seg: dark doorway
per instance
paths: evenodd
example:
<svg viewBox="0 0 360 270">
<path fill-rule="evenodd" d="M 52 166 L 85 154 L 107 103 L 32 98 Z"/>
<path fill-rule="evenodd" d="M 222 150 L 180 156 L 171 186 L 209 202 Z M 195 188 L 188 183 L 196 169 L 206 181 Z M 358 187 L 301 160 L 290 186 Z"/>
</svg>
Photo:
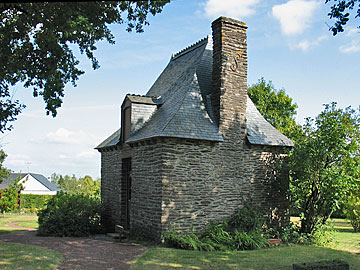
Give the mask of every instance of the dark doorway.
<svg viewBox="0 0 360 270">
<path fill-rule="evenodd" d="M 130 228 L 130 214 L 131 192 L 131 158 L 125 158 L 123 159 L 122 160 L 122 173 L 121 194 L 121 211 L 122 221 L 126 230 Z"/>
</svg>

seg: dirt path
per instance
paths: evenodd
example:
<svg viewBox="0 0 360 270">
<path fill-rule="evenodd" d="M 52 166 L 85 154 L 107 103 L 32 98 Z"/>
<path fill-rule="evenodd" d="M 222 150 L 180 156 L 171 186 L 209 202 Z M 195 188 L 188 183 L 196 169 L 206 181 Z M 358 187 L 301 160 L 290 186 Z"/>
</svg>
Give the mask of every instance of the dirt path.
<svg viewBox="0 0 360 270">
<path fill-rule="evenodd" d="M 0 235 L 0 241 L 20 243 L 45 247 L 59 252 L 64 255 L 64 259 L 57 269 L 61 270 L 66 269 L 82 269 L 86 270 L 109 269 L 117 269 L 121 270 L 130 269 L 131 261 L 146 251 L 146 247 L 138 246 L 132 244 L 96 239 L 93 237 L 62 237 L 44 237 L 36 236 L 34 231 L 16 231 L 11 233 Z"/>
<path fill-rule="evenodd" d="M 4 225 L 14 228 L 21 229 L 29 231 L 36 231 L 37 229 L 25 227 L 23 227 L 16 225 L 19 223 L 8 223 Z"/>
</svg>

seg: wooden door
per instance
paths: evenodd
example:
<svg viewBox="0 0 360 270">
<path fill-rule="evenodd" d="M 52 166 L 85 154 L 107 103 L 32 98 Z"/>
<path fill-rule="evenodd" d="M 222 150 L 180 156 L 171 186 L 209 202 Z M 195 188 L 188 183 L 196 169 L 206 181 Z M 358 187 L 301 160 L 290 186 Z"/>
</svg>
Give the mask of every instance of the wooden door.
<svg viewBox="0 0 360 270">
<path fill-rule="evenodd" d="M 122 196 L 121 201 L 121 207 L 124 224 L 125 228 L 128 229 L 130 228 L 130 216 L 131 194 L 131 158 L 126 158 L 122 159 L 122 180 L 121 191 L 122 189 L 121 196 Z"/>
</svg>

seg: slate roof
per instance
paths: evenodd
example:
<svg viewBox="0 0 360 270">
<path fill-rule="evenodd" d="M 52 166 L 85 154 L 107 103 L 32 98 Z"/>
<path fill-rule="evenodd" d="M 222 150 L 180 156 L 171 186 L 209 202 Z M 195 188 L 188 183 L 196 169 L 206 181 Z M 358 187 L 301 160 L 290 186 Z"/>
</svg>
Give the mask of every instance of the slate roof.
<svg viewBox="0 0 360 270">
<path fill-rule="evenodd" d="M 111 135 L 96 147 L 95 149 L 100 149 L 105 147 L 116 146 L 118 142 L 119 144 L 121 133 L 121 128 L 120 128 L 117 130 Z"/>
<path fill-rule="evenodd" d="M 210 35 L 189 47 L 172 56 L 171 60 L 145 96 L 137 97 L 140 99 L 155 100 L 161 100 L 161 105 L 151 117 L 140 129 L 130 136 L 127 142 L 135 142 L 156 137 L 174 137 L 215 141 L 222 142 L 223 138 L 219 132 L 218 127 L 214 120 L 210 98 L 212 87 L 212 40 Z M 292 141 L 278 131 L 262 117 L 250 99 L 248 97 L 248 104 L 246 112 L 248 139 L 251 144 L 282 146 L 293 146 Z M 97 147 L 97 149 L 108 146 L 114 145 L 121 140 L 119 130 Z"/>
<path fill-rule="evenodd" d="M 161 100 L 156 97 L 148 96 L 137 95 L 127 94 L 126 97 L 133 103 L 148 104 L 152 105 L 156 105 L 161 104 Z"/>
<path fill-rule="evenodd" d="M 60 187 L 59 189 L 55 184 L 50 182 L 47 178 L 42 175 L 33 173 L 11 173 L 9 177 L 5 179 L 4 178 L 2 182 L 0 185 L 0 189 L 4 189 L 9 187 L 8 186 L 9 184 L 13 184 L 16 178 L 17 179 L 19 177 L 23 178 L 28 175 L 30 175 L 37 180 L 43 185 L 51 191 L 60 191 Z"/>
<path fill-rule="evenodd" d="M 252 101 L 248 96 L 247 101 L 246 117 L 247 119 L 247 138 L 251 144 L 267 145 L 280 146 L 294 146 L 294 143 L 288 138 L 275 128 L 268 122 L 264 118 L 257 109 Z"/>
</svg>

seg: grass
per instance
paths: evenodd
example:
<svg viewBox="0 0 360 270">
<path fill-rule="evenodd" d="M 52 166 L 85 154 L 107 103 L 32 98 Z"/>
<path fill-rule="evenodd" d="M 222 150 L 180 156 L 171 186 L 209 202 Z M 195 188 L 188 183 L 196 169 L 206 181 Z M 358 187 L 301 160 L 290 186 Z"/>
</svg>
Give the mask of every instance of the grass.
<svg viewBox="0 0 360 270">
<path fill-rule="evenodd" d="M 252 251 L 220 252 L 209 252 L 181 250 L 166 248 L 156 248 L 148 250 L 144 255 L 137 259 L 134 265 L 132 265 L 132 270 L 141 270 L 188 269 L 202 269 L 211 270 L 220 269 L 224 270 L 231 269 L 264 270 L 291 270 L 294 263 L 310 262 L 338 259 L 348 261 L 351 270 L 360 270 L 360 256 L 346 252 L 327 248 L 322 248 L 310 246 L 294 246 L 292 247 L 282 247 L 256 250 Z"/>
<path fill-rule="evenodd" d="M 38 221 L 37 223 L 38 217 L 34 214 L 35 215 L 11 214 L 5 214 L 5 216 L 4 216 L 0 214 L 0 234 L 8 233 L 12 231 L 19 230 L 24 230 L 22 229 L 18 229 L 7 226 L 6 224 L 11 223 L 16 223 L 16 225 L 23 227 L 34 228 L 38 228 Z"/>
<path fill-rule="evenodd" d="M 334 235 L 334 242 L 331 248 L 344 251 L 360 254 L 360 232 L 354 232 L 353 228 L 348 220 L 344 219 L 334 218 L 328 221 L 333 225 L 335 230 Z M 291 217 L 291 221 L 298 224 L 301 220 L 297 217 Z"/>
<path fill-rule="evenodd" d="M 150 249 L 142 256 L 132 263 L 132 270 L 194 269 L 197 270 L 205 269 L 209 270 L 222 269 L 275 270 L 291 270 L 293 264 L 297 263 L 339 259 L 348 262 L 351 270 L 360 270 L 360 233 L 353 232 L 351 224 L 347 221 L 343 219 L 331 219 L 330 221 L 336 230 L 334 234 L 335 244 L 330 248 L 325 248 L 310 246 L 287 246 L 251 251 L 221 252 L 212 252 L 194 251 L 165 248 L 154 248 Z M 298 222 L 300 218 L 292 218 L 292 222 Z M 358 253 L 353 254 L 349 252 Z"/>
<path fill-rule="evenodd" d="M 358 232 L 354 232 L 350 222 L 344 219 L 331 219 L 329 223 L 333 224 L 336 231 L 334 234 L 334 238 L 335 242 L 333 249 L 341 250 L 360 254 L 360 233 Z"/>
<path fill-rule="evenodd" d="M 63 260 L 63 256 L 61 253 L 48 249 L 36 246 L 23 244 L 2 242 L 0 240 L 0 269 L 9 270 L 18 269 L 16 270 L 35 269 L 56 269 L 57 265 Z M 22 229 L 18 229 L 7 226 L 8 223 L 17 223 L 15 224 L 22 227 L 37 228 L 38 226 L 38 217 L 35 215 L 9 214 L 4 214 L 6 216 L 0 215 L 0 234 L 9 233 L 18 230 L 24 230 Z"/>
<path fill-rule="evenodd" d="M 29 245 L 23 244 L 12 243 L 0 242 L 0 269 L 5 270 L 11 270 L 15 269 L 19 270 L 42 269 L 40 270 L 51 269 L 56 269 L 57 265 L 63 260 L 63 255 L 58 252 L 48 249 L 36 246 Z"/>
</svg>

